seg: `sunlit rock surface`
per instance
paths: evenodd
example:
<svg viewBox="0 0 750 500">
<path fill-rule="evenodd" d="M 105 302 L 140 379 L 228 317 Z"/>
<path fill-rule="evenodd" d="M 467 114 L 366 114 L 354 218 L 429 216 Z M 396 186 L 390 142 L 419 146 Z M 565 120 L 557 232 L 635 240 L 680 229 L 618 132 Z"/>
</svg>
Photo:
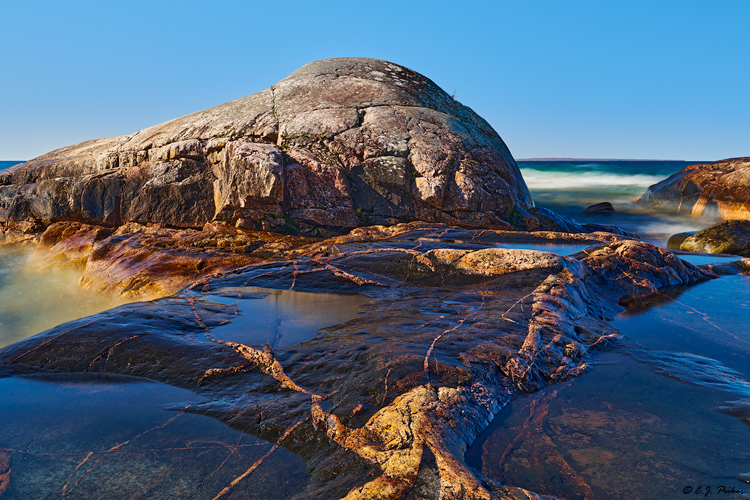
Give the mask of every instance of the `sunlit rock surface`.
<svg viewBox="0 0 750 500">
<path fill-rule="evenodd" d="M 363 58 L 339 58 L 311 62 L 270 88 L 247 97 L 160 124 L 127 136 L 94 140 L 60 149 L 0 172 L 0 217 L 7 225 L 30 233 L 61 219 L 116 226 L 130 222 L 153 223 L 182 228 L 199 228 L 213 219 L 241 227 L 294 233 L 341 234 L 356 226 L 422 220 L 485 227 L 506 227 L 515 209 L 528 209 L 534 205 L 514 160 L 501 138 L 484 119 L 449 96 L 429 79 L 409 69 L 385 61 Z"/>
<path fill-rule="evenodd" d="M 465 465 L 464 450 L 515 395 L 573 377 L 588 369 L 589 352 L 609 344 L 619 333 L 605 322 L 623 309 L 618 302 L 625 297 L 710 279 L 714 274 L 676 258 L 671 252 L 606 233 L 575 235 L 552 233 L 525 234 L 415 223 L 357 229 L 346 235 L 308 245 L 294 258 L 254 265 L 240 271 L 201 280 L 173 296 L 146 303 L 132 304 L 58 327 L 0 351 L 0 375 L 94 372 L 143 377 L 192 391 L 203 399 L 185 410 L 214 418 L 294 452 L 307 462 L 310 477 L 299 498 L 541 498 L 534 493 L 498 483 Z M 321 330 L 310 339 L 283 349 L 226 339 L 244 296 L 259 286 L 278 289 L 361 294 L 368 299 L 355 319 Z M 530 242 L 590 241 L 593 247 L 568 257 L 532 249 L 502 249 L 499 243 L 521 239 Z M 204 498 L 218 498 L 220 491 L 210 491 Z M 235 480 L 247 481 L 253 470 Z M 238 483 L 231 481 L 222 496 Z"/>
<path fill-rule="evenodd" d="M 709 253 L 731 254 L 750 257 L 750 220 L 742 219 L 738 220 L 729 220 L 718 223 L 696 233 L 683 233 L 672 236 L 668 242 L 668 247 L 677 250 L 690 252 Z"/>
<path fill-rule="evenodd" d="M 684 214 L 699 215 L 719 215 L 725 219 L 750 219 L 750 191 L 748 187 L 750 176 L 750 157 L 721 160 L 707 164 L 691 165 L 666 179 L 648 188 L 647 192 L 638 199 L 637 204 L 650 207 L 658 207 L 663 210 L 669 210 Z"/>
</svg>

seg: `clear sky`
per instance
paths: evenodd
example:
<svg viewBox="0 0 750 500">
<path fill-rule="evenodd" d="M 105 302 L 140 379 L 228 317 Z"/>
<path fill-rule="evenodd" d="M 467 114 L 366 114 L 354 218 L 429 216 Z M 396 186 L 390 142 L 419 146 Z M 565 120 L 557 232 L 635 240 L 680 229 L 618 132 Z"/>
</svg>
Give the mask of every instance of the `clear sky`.
<svg viewBox="0 0 750 500">
<path fill-rule="evenodd" d="M 330 57 L 359 56 L 385 59 L 421 72 L 490 122 L 504 139 L 516 158 L 544 157 L 635 158 L 709 160 L 750 155 L 750 0 L 602 1 L 550 0 L 329 2 L 325 1 L 190 1 L 129 0 L 125 2 L 2 0 L 0 40 L 0 160 L 24 160 L 82 140 L 127 134 L 157 123 L 263 90 L 309 61 Z"/>
</svg>

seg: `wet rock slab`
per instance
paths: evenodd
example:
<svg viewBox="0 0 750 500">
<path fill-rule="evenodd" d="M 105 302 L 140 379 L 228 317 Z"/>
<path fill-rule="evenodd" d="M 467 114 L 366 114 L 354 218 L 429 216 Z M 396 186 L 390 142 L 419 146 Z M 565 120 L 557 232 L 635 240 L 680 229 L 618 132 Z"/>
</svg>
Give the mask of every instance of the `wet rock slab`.
<svg viewBox="0 0 750 500">
<path fill-rule="evenodd" d="M 605 322 L 623 309 L 618 303 L 622 297 L 710 279 L 716 276 L 651 245 L 603 233 L 583 235 L 540 233 L 528 240 L 590 241 L 593 246 L 569 257 L 537 250 L 498 248 L 499 243 L 522 237 L 516 233 L 455 228 L 443 225 L 414 223 L 387 227 L 359 228 L 346 235 L 305 246 L 295 258 L 258 264 L 221 276 L 206 278 L 170 297 L 130 305 L 60 326 L 0 351 L 0 374 L 7 376 L 46 373 L 106 373 L 141 377 L 189 390 L 201 399 L 184 411 L 208 416 L 300 455 L 311 476 L 299 498 L 539 498 L 536 494 L 503 484 L 465 466 L 464 451 L 501 408 L 516 395 L 574 377 L 588 369 L 589 352 L 604 347 L 619 334 Z M 248 287 L 361 295 L 367 298 L 351 320 L 317 330 L 308 340 L 288 346 L 261 345 L 230 340 L 223 333 L 242 323 L 242 301 Z M 228 491 L 252 477 L 252 471 L 226 484 Z"/>
<path fill-rule="evenodd" d="M 217 420 L 186 411 L 189 406 L 202 399 L 191 392 L 137 378 L 97 374 L 58 374 L 42 376 L 2 378 L 0 384 L 3 404 L 0 408 L 0 457 L 4 457 L 5 486 L 0 479 L 0 490 L 3 500 L 23 500 L 31 498 L 122 498 L 126 496 L 160 499 L 181 498 L 212 499 L 237 477 L 273 450 L 268 457 L 256 466 L 254 481 L 241 482 L 223 496 L 228 499 L 290 498 L 303 490 L 307 482 L 305 464 L 298 456 L 284 449 L 275 449 L 273 444 L 229 427 Z"/>
<path fill-rule="evenodd" d="M 734 476 L 746 466 L 750 428 L 740 420 L 715 412 L 715 406 L 727 396 L 718 390 L 686 385 L 682 382 L 659 375 L 646 364 L 640 363 L 625 353 L 608 353 L 597 357 L 597 364 L 590 375 L 554 386 L 515 401 L 501 411 L 488 429 L 477 440 L 467 453 L 468 462 L 493 478 L 567 499 L 604 500 L 614 498 L 635 498 L 650 500 L 681 497 L 686 486 L 711 485 L 715 495 L 722 484 L 726 489 L 747 490 L 747 486 Z"/>
</svg>

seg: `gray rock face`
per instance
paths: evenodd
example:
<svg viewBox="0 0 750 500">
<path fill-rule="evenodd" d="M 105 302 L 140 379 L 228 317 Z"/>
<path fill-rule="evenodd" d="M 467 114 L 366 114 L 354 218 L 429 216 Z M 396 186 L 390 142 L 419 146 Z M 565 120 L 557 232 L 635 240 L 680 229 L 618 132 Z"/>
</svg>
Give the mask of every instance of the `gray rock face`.
<svg viewBox="0 0 750 500">
<path fill-rule="evenodd" d="M 396 64 L 365 58 L 338 58 L 309 63 L 270 88 L 247 97 L 157 125 L 131 135 L 91 141 L 63 148 L 9 169 L 0 175 L 0 220 L 23 229 L 37 229 L 59 220 L 120 225 L 129 222 L 165 224 L 174 227 L 200 227 L 208 221 L 221 221 L 244 228 L 309 233 L 317 231 L 339 233 L 354 227 L 376 223 L 389 224 L 416 219 L 479 227 L 506 227 L 512 211 L 533 206 L 528 190 L 506 145 L 485 120 L 450 97 L 426 77 Z"/>
</svg>

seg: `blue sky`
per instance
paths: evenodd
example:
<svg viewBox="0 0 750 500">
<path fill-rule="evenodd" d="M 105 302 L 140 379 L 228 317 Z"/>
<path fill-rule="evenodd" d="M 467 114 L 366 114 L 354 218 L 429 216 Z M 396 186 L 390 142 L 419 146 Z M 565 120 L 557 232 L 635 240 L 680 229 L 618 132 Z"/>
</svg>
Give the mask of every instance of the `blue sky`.
<svg viewBox="0 0 750 500">
<path fill-rule="evenodd" d="M 3 3 L 0 36 L 0 160 L 26 160 L 59 147 L 94 138 L 121 135 L 262 90 L 311 60 L 342 56 L 364 56 L 390 60 L 423 73 L 489 121 L 501 135 L 516 158 L 539 157 L 637 158 L 711 160 L 750 154 L 750 0 L 617 2 L 527 0 L 480 2 L 315 2 L 195 1 L 55 2 L 27 0 Z"/>
</svg>

